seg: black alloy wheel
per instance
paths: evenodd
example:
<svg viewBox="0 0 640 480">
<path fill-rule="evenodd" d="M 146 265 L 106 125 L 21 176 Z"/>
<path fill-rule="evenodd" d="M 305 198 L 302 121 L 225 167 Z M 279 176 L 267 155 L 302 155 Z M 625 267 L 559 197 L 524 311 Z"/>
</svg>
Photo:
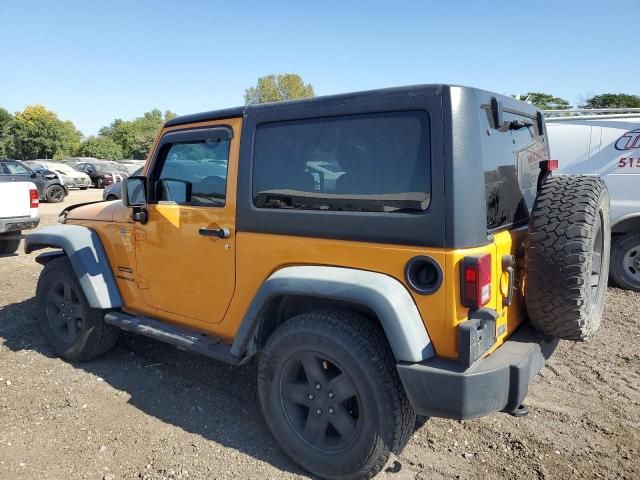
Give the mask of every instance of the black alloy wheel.
<svg viewBox="0 0 640 480">
<path fill-rule="evenodd" d="M 360 414 L 361 401 L 355 385 L 349 376 L 336 362 L 324 355 L 313 353 L 304 353 L 289 361 L 279 381 L 284 412 L 291 426 L 301 439 L 316 448 L 327 451 L 344 449 L 351 445 L 361 429 L 362 421 Z"/>
</svg>

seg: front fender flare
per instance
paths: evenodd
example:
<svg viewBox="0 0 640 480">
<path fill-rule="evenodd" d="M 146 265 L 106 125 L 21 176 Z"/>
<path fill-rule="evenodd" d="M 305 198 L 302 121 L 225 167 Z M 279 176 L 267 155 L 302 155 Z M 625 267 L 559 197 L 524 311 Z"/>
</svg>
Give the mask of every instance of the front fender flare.
<svg viewBox="0 0 640 480">
<path fill-rule="evenodd" d="M 264 282 L 251 303 L 239 328 L 230 353 L 239 358 L 245 355 L 250 341 L 255 335 L 264 314 L 271 300 L 277 297 L 285 295 L 309 296 L 350 302 L 368 307 L 375 313 L 380 321 L 397 361 L 418 362 L 431 358 L 435 353 L 422 319 L 413 299 L 405 286 L 393 277 L 380 273 L 340 267 L 314 266 L 296 266 L 282 268 L 274 273 Z"/>
<path fill-rule="evenodd" d="M 25 237 L 25 250 L 27 254 L 33 251 L 45 248 L 57 248 L 62 249 L 68 258 L 77 277 L 89 304 L 92 308 L 105 309 L 120 308 L 122 304 L 121 296 L 100 238 L 94 230 L 83 226 L 73 225 L 55 225 L 37 230 Z"/>
</svg>

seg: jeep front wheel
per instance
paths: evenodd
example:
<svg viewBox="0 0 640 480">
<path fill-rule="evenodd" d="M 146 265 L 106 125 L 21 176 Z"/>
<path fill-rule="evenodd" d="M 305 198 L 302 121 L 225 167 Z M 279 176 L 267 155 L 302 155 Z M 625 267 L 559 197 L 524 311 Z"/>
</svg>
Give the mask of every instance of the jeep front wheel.
<svg viewBox="0 0 640 480">
<path fill-rule="evenodd" d="M 67 257 L 63 256 L 48 261 L 39 278 L 36 291 L 37 317 L 39 328 L 56 355 L 71 361 L 86 361 L 96 358 L 110 350 L 116 343 L 119 333 L 119 328 L 108 324 L 104 321 L 104 311 L 90 307 Z"/>
<path fill-rule="evenodd" d="M 407 399 L 397 374 L 393 355 L 381 329 L 366 318 L 352 312 L 339 310 L 324 310 L 301 314 L 284 323 L 269 339 L 261 357 L 258 380 L 259 396 L 265 421 L 285 452 L 296 462 L 312 473 L 325 478 L 370 478 L 383 468 L 391 454 L 401 451 L 414 429 L 415 414 Z"/>
<path fill-rule="evenodd" d="M 525 297 L 528 315 L 533 326 L 544 334 L 567 340 L 586 340 L 594 334 L 599 327 L 603 313 L 609 268 L 610 243 L 609 195 L 603 180 L 594 176 L 568 176 L 552 177 L 546 180 L 537 196 L 531 213 L 526 250 L 526 264 Z"/>
</svg>

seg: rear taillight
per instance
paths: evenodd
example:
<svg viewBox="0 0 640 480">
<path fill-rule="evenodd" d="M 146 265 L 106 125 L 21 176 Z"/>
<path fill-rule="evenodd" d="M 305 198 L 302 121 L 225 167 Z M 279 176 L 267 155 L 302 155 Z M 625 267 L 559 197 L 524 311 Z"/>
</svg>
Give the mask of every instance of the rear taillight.
<svg viewBox="0 0 640 480">
<path fill-rule="evenodd" d="M 491 298 L 491 254 L 466 256 L 462 261 L 461 282 L 462 304 L 467 307 L 472 308 L 480 308 L 488 303 Z"/>
<path fill-rule="evenodd" d="M 558 160 L 554 160 L 548 159 L 550 160 L 544 160 L 540 162 L 539 163 L 539 168 L 544 172 L 548 172 L 558 170 L 559 164 Z"/>
<path fill-rule="evenodd" d="M 36 189 L 30 189 L 30 208 L 38 208 L 39 204 L 39 199 L 38 190 Z"/>
</svg>

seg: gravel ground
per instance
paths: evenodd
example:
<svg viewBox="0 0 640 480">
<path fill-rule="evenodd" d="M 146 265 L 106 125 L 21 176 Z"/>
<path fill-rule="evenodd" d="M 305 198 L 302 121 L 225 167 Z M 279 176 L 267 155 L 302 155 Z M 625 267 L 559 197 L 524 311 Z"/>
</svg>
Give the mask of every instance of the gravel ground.
<svg viewBox="0 0 640 480">
<path fill-rule="evenodd" d="M 41 267 L 34 262 L 32 255 L 21 254 L 0 258 L 0 479 L 114 479 L 306 478 L 305 473 L 281 453 L 261 419 L 255 387 L 256 364 L 234 368 L 178 350 L 146 338 L 124 335 L 115 350 L 97 361 L 75 365 L 53 357 L 36 328 L 33 295 Z M 416 433 L 400 457 L 393 460 L 379 479 L 504 478 L 609 478 L 640 479 L 640 295 L 610 287 L 602 329 L 591 342 L 578 344 L 563 341 L 547 366 L 533 382 L 527 401 L 531 414 L 519 419 L 501 413 L 464 423 L 431 418 Z M 42 225 L 53 224 L 61 205 L 41 205 Z M 99 191 L 73 192 L 66 204 L 99 198 Z"/>
</svg>

